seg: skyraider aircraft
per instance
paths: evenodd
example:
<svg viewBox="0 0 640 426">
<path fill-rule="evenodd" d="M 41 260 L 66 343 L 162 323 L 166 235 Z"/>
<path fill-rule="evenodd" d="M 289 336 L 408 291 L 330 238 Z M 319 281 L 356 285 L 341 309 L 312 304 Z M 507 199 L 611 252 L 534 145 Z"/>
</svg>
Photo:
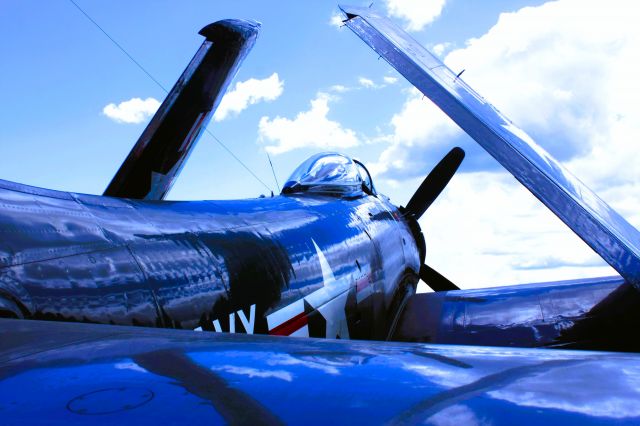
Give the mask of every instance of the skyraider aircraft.
<svg viewBox="0 0 640 426">
<path fill-rule="evenodd" d="M 547 422 L 560 413 L 564 422 L 640 421 L 640 361 L 639 355 L 585 352 L 328 341 L 235 335 L 230 333 L 526 347 L 562 347 L 638 351 L 640 264 L 640 235 L 635 229 L 436 58 L 395 25 L 370 9 L 344 7 L 346 25 L 453 119 L 620 274 L 616 277 L 464 291 L 425 264 L 425 240 L 417 222 L 453 176 L 465 153 L 456 147 L 432 170 L 405 207 L 397 207 L 377 191 L 364 164 L 335 152 L 314 155 L 294 171 L 278 196 L 248 200 L 183 202 L 163 201 L 241 63 L 255 41 L 260 26 L 253 21 L 221 20 L 199 31 L 206 39 L 159 109 L 102 196 L 60 192 L 3 181 L 0 186 L 0 324 L 0 413 L 8 419 L 84 422 L 90 414 L 108 422 L 203 421 L 242 423 L 298 421 L 313 411 L 314 421 L 337 421 L 355 413 L 361 421 L 420 422 L 461 409 L 502 423 Z M 114 325 L 172 328 L 226 333 L 199 333 L 124 327 Z M 436 292 L 415 295 L 419 277 Z M 99 323 L 112 326 L 64 324 L 60 321 Z M 35 382 L 47 384 L 46 392 L 34 389 Z M 589 393 L 596 383 L 608 391 Z"/>
<path fill-rule="evenodd" d="M 625 333 L 630 324 L 638 324 L 638 294 L 637 231 L 460 80 L 438 60 L 375 14 L 366 19 L 347 19 L 345 23 L 446 112 L 625 277 L 448 293 L 458 287 L 425 264 L 425 240 L 417 222 L 449 181 L 464 158 L 464 151 L 456 147 L 433 169 L 405 207 L 395 207 L 386 196 L 378 193 L 364 164 L 337 153 L 317 154 L 300 165 L 286 182 L 279 196 L 237 201 L 163 201 L 259 32 L 258 23 L 228 19 L 202 28 L 203 43 L 131 151 L 102 196 L 68 193 L 0 181 L 0 302 L 0 315 L 5 317 L 161 327 L 235 333 L 519 346 L 567 346 L 583 348 L 633 350 L 639 345 Z M 437 293 L 414 295 L 420 276 Z"/>
</svg>

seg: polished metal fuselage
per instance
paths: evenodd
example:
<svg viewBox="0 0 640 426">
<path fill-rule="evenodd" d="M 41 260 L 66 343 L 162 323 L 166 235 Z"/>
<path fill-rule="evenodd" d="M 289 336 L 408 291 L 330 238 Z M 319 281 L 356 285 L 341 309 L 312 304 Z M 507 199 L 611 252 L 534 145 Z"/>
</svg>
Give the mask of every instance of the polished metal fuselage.
<svg viewBox="0 0 640 426">
<path fill-rule="evenodd" d="M 268 333 L 296 312 L 280 311 L 302 300 L 305 318 L 274 334 L 292 334 L 303 325 L 311 336 L 323 337 L 338 330 L 336 337 L 382 338 L 386 332 L 387 317 L 398 287 L 407 284 L 416 285 L 420 261 L 415 241 L 396 208 L 383 197 L 364 196 L 350 199 L 315 195 L 285 196 L 234 201 L 141 201 L 54 191 L 2 181 L 0 185 L 0 299 L 6 316 L 115 324 L 258 333 Z"/>
</svg>

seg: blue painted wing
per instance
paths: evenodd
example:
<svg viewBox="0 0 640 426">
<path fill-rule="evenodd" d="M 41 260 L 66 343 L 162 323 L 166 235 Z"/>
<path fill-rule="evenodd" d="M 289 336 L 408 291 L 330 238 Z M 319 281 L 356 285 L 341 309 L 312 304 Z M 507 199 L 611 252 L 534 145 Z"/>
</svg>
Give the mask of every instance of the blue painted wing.
<svg viewBox="0 0 640 426">
<path fill-rule="evenodd" d="M 451 70 L 404 31 L 388 20 L 371 9 L 341 6 L 347 17 L 346 25 L 377 53 L 383 57 L 410 82 L 428 97 L 502 165 L 606 261 L 636 288 L 640 288 L 640 233 L 584 184 L 578 180 L 525 133 L 468 86 Z"/>
<path fill-rule="evenodd" d="M 638 424 L 640 420 L 640 354 L 450 346 L 258 336 L 87 324 L 12 320 L 0 320 L 0 411 L 3 424 L 188 424 L 301 424 L 397 424 L 401 423 L 456 424 Z"/>
</svg>

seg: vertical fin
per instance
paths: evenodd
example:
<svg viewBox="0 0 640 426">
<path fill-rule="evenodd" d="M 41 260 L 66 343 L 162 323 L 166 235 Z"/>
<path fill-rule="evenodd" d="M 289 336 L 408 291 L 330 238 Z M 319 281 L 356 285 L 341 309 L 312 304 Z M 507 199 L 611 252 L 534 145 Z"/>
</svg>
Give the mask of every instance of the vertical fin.
<svg viewBox="0 0 640 426">
<path fill-rule="evenodd" d="M 227 88 L 245 57 L 254 45 L 260 26 L 257 22 L 236 20 L 222 20 L 205 27 L 198 33 L 206 38 L 193 58 L 167 96 L 105 191 L 103 195 L 124 198 L 155 200 L 162 200 L 169 191 L 193 149 L 200 135 L 210 120 Z"/>
</svg>

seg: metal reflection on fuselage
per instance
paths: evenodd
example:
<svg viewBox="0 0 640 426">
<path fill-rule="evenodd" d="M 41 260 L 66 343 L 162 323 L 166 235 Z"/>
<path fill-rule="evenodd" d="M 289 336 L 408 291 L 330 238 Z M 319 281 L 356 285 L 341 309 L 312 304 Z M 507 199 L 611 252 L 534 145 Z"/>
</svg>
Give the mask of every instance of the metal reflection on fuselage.
<svg viewBox="0 0 640 426">
<path fill-rule="evenodd" d="M 44 190 L 0 181 L 0 228 L 12 237 L 0 239 L 0 287 L 3 297 L 17 301 L 23 317 L 30 318 L 195 329 L 199 327 L 203 330 L 350 338 L 384 338 L 388 309 L 405 271 L 418 271 L 418 252 L 406 225 L 387 212 L 395 208 L 382 198 L 367 195 L 347 198 L 317 194 L 295 194 L 250 200 L 182 202 L 146 202 Z"/>
</svg>

